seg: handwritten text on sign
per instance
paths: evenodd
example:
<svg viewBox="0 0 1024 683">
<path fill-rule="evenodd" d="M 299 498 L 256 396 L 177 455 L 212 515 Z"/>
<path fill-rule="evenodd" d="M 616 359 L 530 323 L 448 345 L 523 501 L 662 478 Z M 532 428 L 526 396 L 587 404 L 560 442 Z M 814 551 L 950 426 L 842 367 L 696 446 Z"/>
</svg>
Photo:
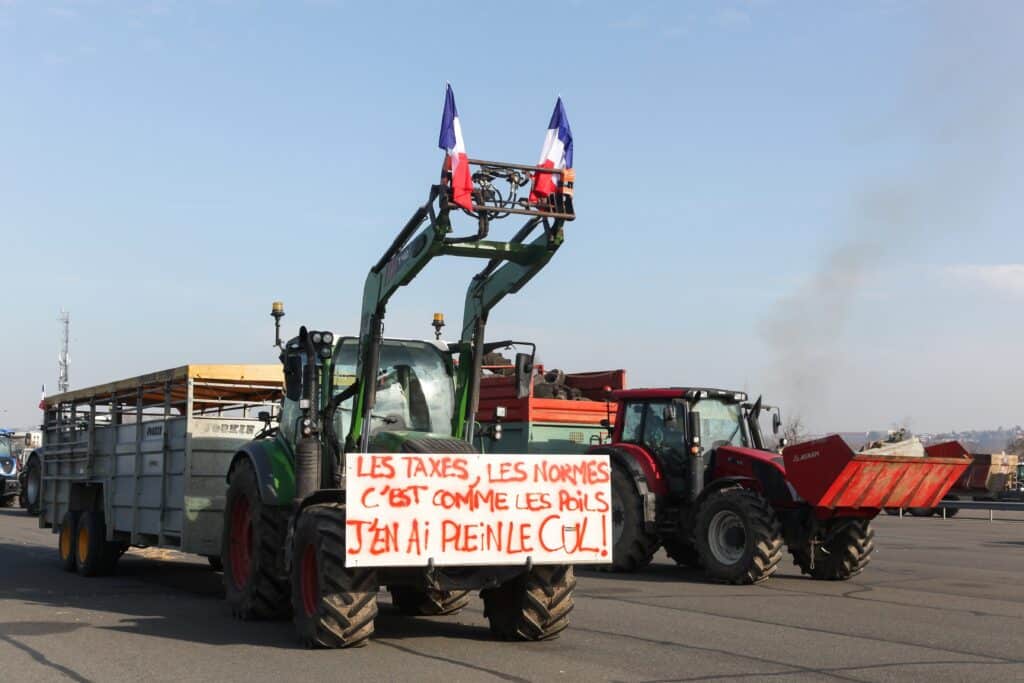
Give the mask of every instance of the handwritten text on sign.
<svg viewBox="0 0 1024 683">
<path fill-rule="evenodd" d="M 610 469 L 608 455 L 398 454 L 353 454 L 347 457 L 347 493 L 346 566 L 425 566 L 432 559 L 435 565 L 524 564 L 529 557 L 534 564 L 587 563 L 609 563 L 612 551 Z"/>
</svg>

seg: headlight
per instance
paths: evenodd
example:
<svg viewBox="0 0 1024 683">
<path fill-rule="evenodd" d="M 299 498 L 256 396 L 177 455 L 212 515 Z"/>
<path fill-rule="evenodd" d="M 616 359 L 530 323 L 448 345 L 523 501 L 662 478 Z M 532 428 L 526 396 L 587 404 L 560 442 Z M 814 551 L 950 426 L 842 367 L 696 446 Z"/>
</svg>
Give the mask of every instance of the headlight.
<svg viewBox="0 0 1024 683">
<path fill-rule="evenodd" d="M 328 344 L 332 344 L 334 339 L 333 334 L 329 332 L 324 332 L 322 336 L 323 343 Z"/>
<path fill-rule="evenodd" d="M 318 332 L 313 332 L 311 336 L 311 339 L 314 344 L 319 344 L 321 341 L 321 334 Z"/>
</svg>

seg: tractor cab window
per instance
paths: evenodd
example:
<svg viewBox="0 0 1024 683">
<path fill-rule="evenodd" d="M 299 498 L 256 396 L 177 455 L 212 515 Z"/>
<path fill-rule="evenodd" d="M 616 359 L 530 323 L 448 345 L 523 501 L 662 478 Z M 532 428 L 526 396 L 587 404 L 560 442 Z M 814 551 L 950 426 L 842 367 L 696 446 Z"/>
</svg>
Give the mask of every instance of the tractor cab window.
<svg viewBox="0 0 1024 683">
<path fill-rule="evenodd" d="M 372 434 L 382 430 L 403 430 L 450 433 L 454 412 L 454 383 L 446 361 L 438 348 L 427 342 L 399 340 L 384 340 L 381 349 L 375 401 L 370 428 Z M 332 396 L 342 392 L 356 381 L 356 358 L 358 341 L 352 337 L 340 341 L 335 350 Z M 347 399 L 334 414 L 336 433 L 341 437 L 348 433 L 354 399 Z"/>
<path fill-rule="evenodd" d="M 641 402 L 637 403 L 628 403 L 625 408 L 625 415 L 623 420 L 622 441 L 632 443 L 642 443 L 642 432 L 643 416 L 645 404 Z"/>
<path fill-rule="evenodd" d="M 724 445 L 748 447 L 747 433 L 743 426 L 743 419 L 741 407 L 738 403 L 726 403 L 716 399 L 702 399 L 693 404 L 692 410 L 700 412 L 701 422 L 701 438 L 704 448 L 709 450 Z"/>
<path fill-rule="evenodd" d="M 685 448 L 686 442 L 683 426 L 684 417 L 681 410 L 674 409 L 670 401 L 658 401 L 648 403 L 644 420 L 643 433 L 643 443 L 651 453 L 664 458 L 676 459 L 683 458 L 686 452 Z"/>
<path fill-rule="evenodd" d="M 299 431 L 299 421 L 302 417 L 302 411 L 299 406 L 299 400 L 301 396 L 301 379 L 304 375 L 306 364 L 305 354 L 296 354 L 293 358 L 297 359 L 293 372 L 297 376 L 299 384 L 295 387 L 298 391 L 287 393 L 282 403 L 279 425 L 280 434 L 286 442 L 294 445 L 298 441 Z"/>
</svg>

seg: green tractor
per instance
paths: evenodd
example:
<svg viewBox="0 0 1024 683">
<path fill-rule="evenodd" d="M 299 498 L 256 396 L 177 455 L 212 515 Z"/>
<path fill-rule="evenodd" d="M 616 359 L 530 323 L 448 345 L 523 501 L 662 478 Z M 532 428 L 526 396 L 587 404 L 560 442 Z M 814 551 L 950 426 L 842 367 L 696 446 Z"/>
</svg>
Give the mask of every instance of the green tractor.
<svg viewBox="0 0 1024 683">
<path fill-rule="evenodd" d="M 244 619 L 292 616 L 300 639 L 309 646 L 334 648 L 364 645 L 373 632 L 379 587 L 386 586 L 397 609 L 408 616 L 453 614 L 467 604 L 470 591 L 480 589 L 492 633 L 502 640 L 541 640 L 556 636 L 567 626 L 575 581 L 571 564 L 454 566 L 367 567 L 346 567 L 346 459 L 356 453 L 473 453 L 482 359 L 486 352 L 506 342 L 486 343 L 485 330 L 490 310 L 507 295 L 517 291 L 548 263 L 564 241 L 564 223 L 574 219 L 568 170 L 472 160 L 473 210 L 453 204 L 450 172 L 430 190 L 428 201 L 415 212 L 365 279 L 359 336 L 336 338 L 333 332 L 301 328 L 298 335 L 282 344 L 279 329 L 284 306 L 276 301 L 272 309 L 285 377 L 285 393 L 276 427 L 265 414 L 267 425 L 260 437 L 242 447 L 230 464 L 221 553 L 226 598 L 236 616 Z M 469 284 L 460 339 L 455 343 L 384 338 L 385 306 L 400 287 L 410 284 L 427 263 L 440 256 L 482 259 L 486 264 Z M 552 174 L 560 189 L 539 201 L 516 198 L 534 174 Z M 512 215 L 524 216 L 526 222 L 505 242 L 487 238 L 493 221 Z M 515 371 L 520 393 L 528 391 L 533 358 L 526 353 L 516 356 Z M 450 215 L 461 210 L 476 218 L 476 233 L 455 237 Z"/>
</svg>

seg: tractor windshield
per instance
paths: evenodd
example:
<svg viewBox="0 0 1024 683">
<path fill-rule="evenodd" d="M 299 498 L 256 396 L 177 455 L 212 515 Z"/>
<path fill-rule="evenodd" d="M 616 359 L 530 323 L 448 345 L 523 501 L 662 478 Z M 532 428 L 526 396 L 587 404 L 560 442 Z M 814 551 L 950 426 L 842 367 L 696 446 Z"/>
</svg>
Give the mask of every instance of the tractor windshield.
<svg viewBox="0 0 1024 683">
<path fill-rule="evenodd" d="M 704 447 L 709 449 L 725 445 L 749 447 L 747 431 L 744 427 L 741 406 L 737 403 L 728 403 L 717 399 L 709 398 L 697 401 L 692 406 L 692 410 L 699 412 L 701 419 L 701 439 Z"/>
<path fill-rule="evenodd" d="M 454 410 L 454 383 L 448 364 L 439 349 L 426 341 L 384 340 L 381 349 L 375 401 L 371 423 L 371 434 L 383 430 L 405 430 L 450 433 Z M 340 341 L 335 349 L 332 393 L 336 395 L 350 386 L 356 379 L 356 357 L 358 341 L 352 337 Z M 336 434 L 348 434 L 352 411 L 352 398 L 342 403 L 334 417 Z"/>
</svg>

